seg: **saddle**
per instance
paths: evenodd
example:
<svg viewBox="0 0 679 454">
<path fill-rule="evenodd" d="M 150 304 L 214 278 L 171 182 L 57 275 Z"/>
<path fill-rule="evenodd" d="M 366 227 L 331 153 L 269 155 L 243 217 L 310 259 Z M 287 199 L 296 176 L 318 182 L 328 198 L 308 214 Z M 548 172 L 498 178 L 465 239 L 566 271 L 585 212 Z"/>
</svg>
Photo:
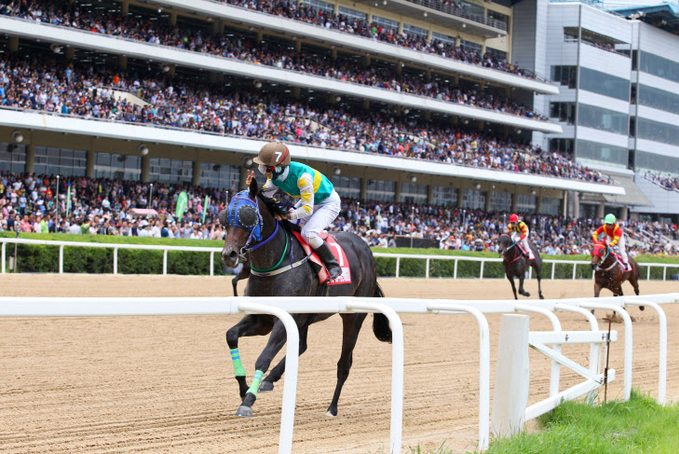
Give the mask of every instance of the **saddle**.
<svg viewBox="0 0 679 454">
<path fill-rule="evenodd" d="M 311 246 L 303 239 L 299 231 L 293 230 L 292 232 L 299 242 L 307 255 L 310 255 L 309 260 L 316 271 L 319 279 L 320 284 L 334 285 L 351 284 L 351 279 L 350 264 L 345 253 L 340 244 L 336 242 L 334 238 L 326 232 L 321 233 L 319 236 L 326 242 L 342 269 L 342 274 L 334 280 L 329 281 L 329 276 L 323 262 L 318 256 Z"/>
<path fill-rule="evenodd" d="M 611 248 L 609 248 L 609 252 L 615 259 L 621 267 L 623 271 L 624 272 L 628 272 L 632 270 L 631 265 L 629 267 L 626 267 L 621 255 Z"/>
</svg>

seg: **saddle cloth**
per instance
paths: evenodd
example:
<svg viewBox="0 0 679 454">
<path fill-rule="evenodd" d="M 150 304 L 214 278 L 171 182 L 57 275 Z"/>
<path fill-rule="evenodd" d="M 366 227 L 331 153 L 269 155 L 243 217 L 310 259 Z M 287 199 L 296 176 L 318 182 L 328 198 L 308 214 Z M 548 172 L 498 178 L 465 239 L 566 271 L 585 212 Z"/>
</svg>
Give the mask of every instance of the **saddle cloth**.
<svg viewBox="0 0 679 454">
<path fill-rule="evenodd" d="M 526 257 L 526 258 L 530 260 L 535 258 L 533 255 L 532 251 L 528 251 L 520 244 L 522 243 L 516 243 L 517 245 Z"/>
<path fill-rule="evenodd" d="M 320 284 L 334 285 L 351 284 L 351 279 L 350 264 L 343 249 L 340 244 L 336 242 L 334 238 L 326 232 L 322 232 L 319 236 L 325 241 L 337 260 L 342 270 L 342 274 L 332 281 L 328 281 L 328 274 L 323 262 L 309 244 L 304 241 L 299 232 L 295 231 L 293 233 L 299 241 L 307 255 L 311 254 L 309 260 L 318 265 L 319 269 L 318 276 Z"/>
</svg>

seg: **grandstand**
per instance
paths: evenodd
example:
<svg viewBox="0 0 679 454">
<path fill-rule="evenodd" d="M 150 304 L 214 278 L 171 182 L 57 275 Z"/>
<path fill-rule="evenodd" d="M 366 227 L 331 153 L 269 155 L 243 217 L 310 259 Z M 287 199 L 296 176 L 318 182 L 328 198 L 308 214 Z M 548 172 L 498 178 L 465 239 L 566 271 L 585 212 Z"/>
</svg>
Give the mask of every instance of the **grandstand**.
<svg viewBox="0 0 679 454">
<path fill-rule="evenodd" d="M 110 179 L 162 184 L 186 184 L 233 192 L 241 187 L 252 157 L 266 140 L 286 140 L 294 156 L 329 175 L 343 198 L 392 203 L 421 204 L 491 212 L 518 212 L 535 215 L 580 217 L 580 201 L 596 201 L 595 211 L 582 211 L 592 218 L 610 206 L 626 219 L 630 186 L 621 177 L 568 149 L 556 149 L 549 138 L 568 134 L 568 127 L 538 101 L 559 95 L 564 86 L 547 80 L 533 64 L 515 64 L 527 49 L 517 47 L 515 28 L 522 20 L 509 2 L 442 1 L 328 2 L 316 0 L 264 2 L 256 1 L 56 1 L 5 2 L 0 8 L 0 78 L 0 171 Z"/>
</svg>

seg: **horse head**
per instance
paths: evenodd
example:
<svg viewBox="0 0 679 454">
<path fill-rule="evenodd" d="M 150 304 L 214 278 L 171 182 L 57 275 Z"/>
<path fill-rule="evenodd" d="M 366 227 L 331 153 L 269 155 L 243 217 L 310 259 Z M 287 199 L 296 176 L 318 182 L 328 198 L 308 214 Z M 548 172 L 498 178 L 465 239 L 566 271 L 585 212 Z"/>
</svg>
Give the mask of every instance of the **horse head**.
<svg viewBox="0 0 679 454">
<path fill-rule="evenodd" d="M 237 266 L 241 259 L 246 253 L 248 248 L 262 240 L 264 220 L 260 209 L 258 196 L 259 190 L 256 180 L 252 178 L 249 189 L 238 192 L 229 202 L 228 207 L 219 213 L 218 219 L 221 225 L 226 229 L 225 242 L 221 254 L 221 259 L 225 265 L 232 268 Z"/>
<path fill-rule="evenodd" d="M 498 239 L 498 251 L 501 256 L 505 254 L 505 252 L 508 252 L 512 246 L 512 241 L 509 235 L 505 234 L 502 234 Z"/>
<path fill-rule="evenodd" d="M 596 271 L 603 263 L 608 255 L 608 248 L 605 242 L 595 242 L 592 252 L 592 256 L 590 264 L 591 268 Z"/>
</svg>

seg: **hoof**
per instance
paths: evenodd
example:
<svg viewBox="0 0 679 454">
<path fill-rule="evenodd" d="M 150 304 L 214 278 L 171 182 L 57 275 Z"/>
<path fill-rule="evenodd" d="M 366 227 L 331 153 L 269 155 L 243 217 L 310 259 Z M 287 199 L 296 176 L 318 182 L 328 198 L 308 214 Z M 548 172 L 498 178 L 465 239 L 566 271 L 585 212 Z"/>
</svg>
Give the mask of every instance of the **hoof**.
<svg viewBox="0 0 679 454">
<path fill-rule="evenodd" d="M 335 417 L 337 416 L 335 415 L 334 415 L 329 411 L 327 411 L 326 414 L 326 416 L 334 418 Z"/>
<path fill-rule="evenodd" d="M 238 409 L 235 415 L 235 416 L 242 417 L 252 417 L 252 408 L 247 406 L 241 405 Z"/>
<path fill-rule="evenodd" d="M 273 391 L 274 387 L 274 385 L 272 382 L 266 381 L 262 381 L 260 384 L 259 388 L 259 392 L 268 392 Z"/>
<path fill-rule="evenodd" d="M 642 311 L 646 310 L 645 309 L 645 306 L 639 306 L 639 310 Z"/>
<path fill-rule="evenodd" d="M 539 299 L 544 299 L 544 297 L 541 293 L 539 296 Z"/>
<path fill-rule="evenodd" d="M 530 293 L 528 292 L 523 292 L 520 294 L 526 297 L 530 297 Z"/>
</svg>

